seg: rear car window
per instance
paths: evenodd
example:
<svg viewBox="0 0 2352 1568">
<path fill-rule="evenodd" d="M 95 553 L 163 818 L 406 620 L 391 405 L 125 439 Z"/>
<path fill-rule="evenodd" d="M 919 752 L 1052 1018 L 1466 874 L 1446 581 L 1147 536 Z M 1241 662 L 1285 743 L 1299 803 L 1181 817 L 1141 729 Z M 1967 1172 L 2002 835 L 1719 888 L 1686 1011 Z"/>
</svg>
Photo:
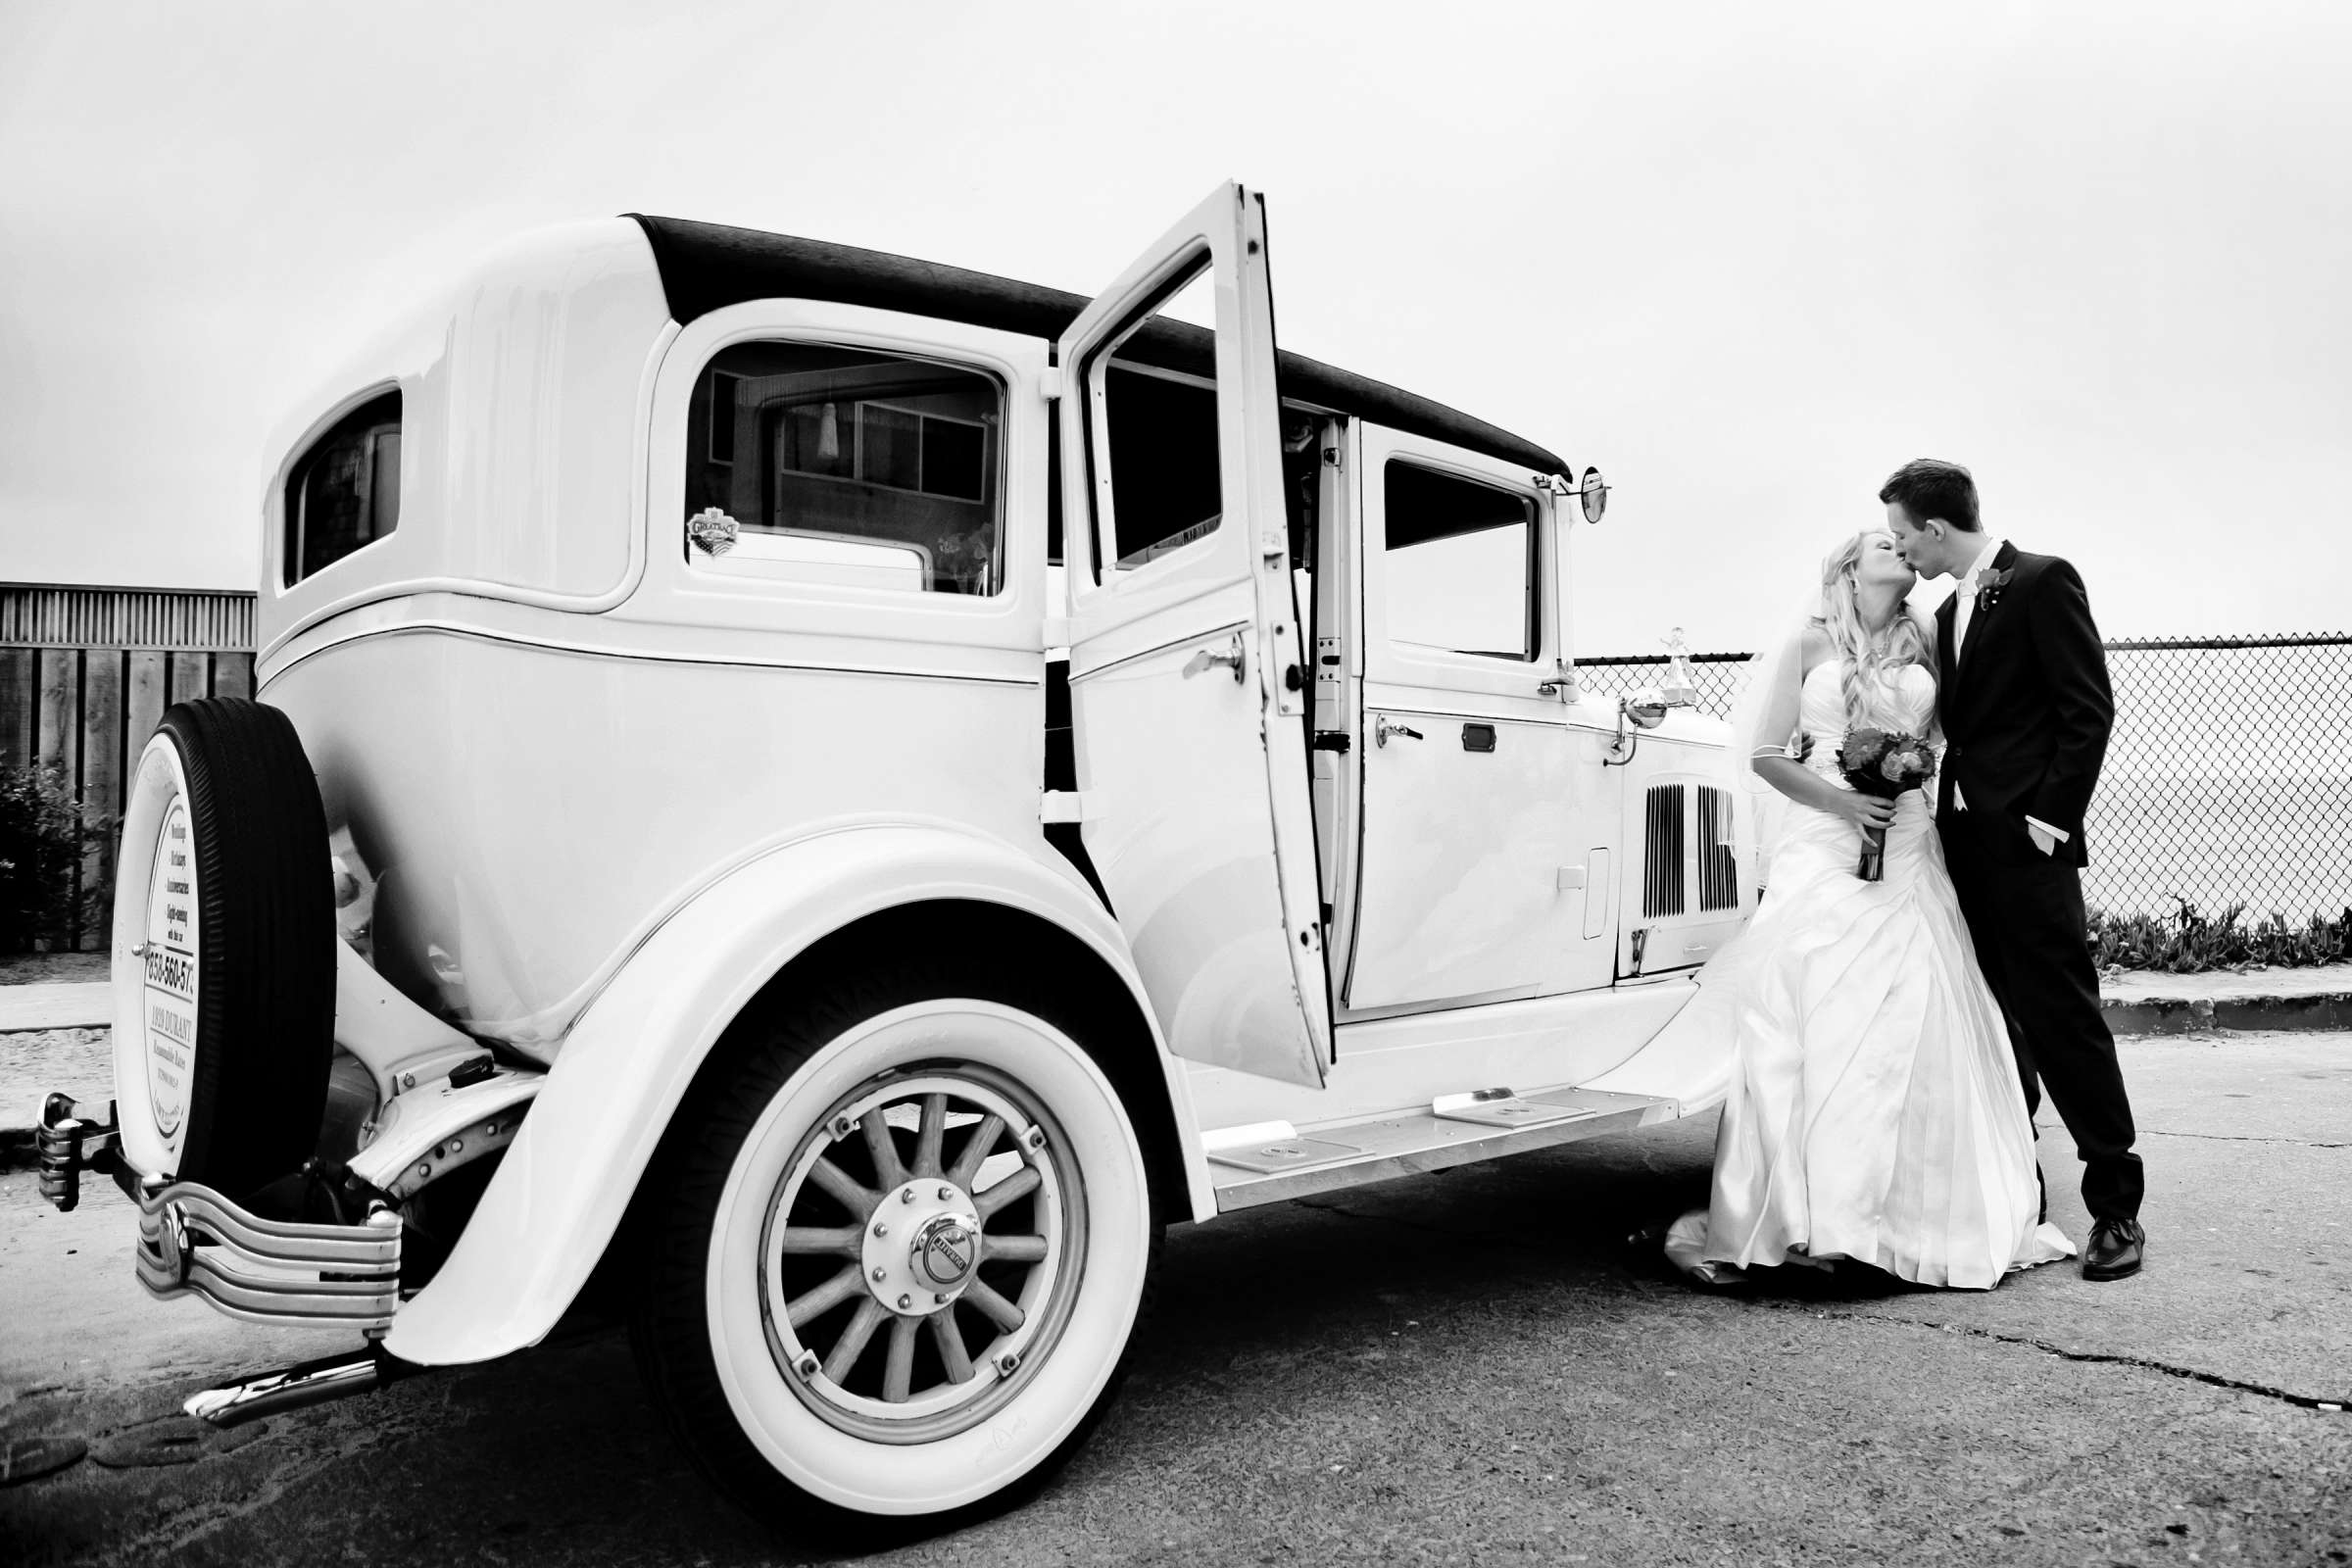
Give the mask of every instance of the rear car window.
<svg viewBox="0 0 2352 1568">
<path fill-rule="evenodd" d="M 284 497 L 286 583 L 290 586 L 396 529 L 400 511 L 401 395 L 397 390 L 380 395 L 349 413 L 311 446 L 293 467 Z"/>
<path fill-rule="evenodd" d="M 689 410 L 686 514 L 733 524 L 733 561 L 760 561 L 790 576 L 854 585 L 988 596 L 1003 589 L 1001 468 L 1002 387 L 993 377 L 967 368 L 850 346 L 756 341 L 727 347 L 708 364 Z"/>
</svg>

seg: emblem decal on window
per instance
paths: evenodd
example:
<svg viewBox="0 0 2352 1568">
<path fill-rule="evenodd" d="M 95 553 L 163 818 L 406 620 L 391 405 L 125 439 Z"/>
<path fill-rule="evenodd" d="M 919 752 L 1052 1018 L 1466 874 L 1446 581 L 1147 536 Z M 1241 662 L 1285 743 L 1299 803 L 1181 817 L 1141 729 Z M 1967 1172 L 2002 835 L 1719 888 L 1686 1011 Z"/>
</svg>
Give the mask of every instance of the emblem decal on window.
<svg viewBox="0 0 2352 1568">
<path fill-rule="evenodd" d="M 723 555 L 736 544 L 740 525 L 736 519 L 713 506 L 689 517 L 685 526 L 691 544 L 715 557 Z"/>
</svg>

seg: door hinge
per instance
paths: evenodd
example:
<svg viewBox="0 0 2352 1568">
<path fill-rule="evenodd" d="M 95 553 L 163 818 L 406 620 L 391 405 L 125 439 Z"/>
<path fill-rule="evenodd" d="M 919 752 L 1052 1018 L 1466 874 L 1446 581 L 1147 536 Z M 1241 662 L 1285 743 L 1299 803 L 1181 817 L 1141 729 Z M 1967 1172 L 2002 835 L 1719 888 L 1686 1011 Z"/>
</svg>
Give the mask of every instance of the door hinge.
<svg viewBox="0 0 2352 1568">
<path fill-rule="evenodd" d="M 1042 401 L 1057 402 L 1063 395 L 1064 373 L 1062 367 L 1054 366 L 1046 368 L 1040 371 L 1037 384 Z"/>
<path fill-rule="evenodd" d="M 1042 636 L 1043 646 L 1048 649 L 1067 649 L 1070 645 L 1072 631 L 1071 616 L 1048 614 L 1043 617 Z"/>
<path fill-rule="evenodd" d="M 1041 793 L 1040 821 L 1045 824 L 1075 823 L 1098 819 L 1101 814 L 1102 792 L 1098 791 L 1067 791 L 1046 790 Z"/>
</svg>

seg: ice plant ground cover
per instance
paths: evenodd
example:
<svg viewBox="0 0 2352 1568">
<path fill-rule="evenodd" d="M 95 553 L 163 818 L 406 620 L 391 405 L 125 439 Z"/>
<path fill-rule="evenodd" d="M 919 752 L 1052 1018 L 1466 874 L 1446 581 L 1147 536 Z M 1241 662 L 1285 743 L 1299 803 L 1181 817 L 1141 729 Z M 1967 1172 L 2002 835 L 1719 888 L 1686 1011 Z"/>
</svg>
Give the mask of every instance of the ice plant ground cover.
<svg viewBox="0 0 2352 1568">
<path fill-rule="evenodd" d="M 2331 917 L 2314 914 L 2301 924 L 2292 924 L 2282 914 L 2273 913 L 2246 923 L 2244 905 L 2231 905 L 2218 916 L 2207 916 L 2186 900 L 2176 900 L 2177 907 L 2171 915 L 2114 914 L 2096 908 L 2089 912 L 2086 934 L 2101 969 L 2142 969 L 2180 973 L 2260 965 L 2308 966 L 2342 962 L 2352 956 L 2352 906 Z"/>
</svg>

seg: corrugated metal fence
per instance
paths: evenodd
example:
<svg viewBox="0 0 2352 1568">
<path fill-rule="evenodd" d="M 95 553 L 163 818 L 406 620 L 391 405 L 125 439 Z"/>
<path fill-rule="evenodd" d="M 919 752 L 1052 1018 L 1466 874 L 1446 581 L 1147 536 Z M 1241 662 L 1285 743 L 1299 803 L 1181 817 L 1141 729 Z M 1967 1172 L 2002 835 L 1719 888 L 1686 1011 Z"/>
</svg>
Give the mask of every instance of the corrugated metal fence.
<svg viewBox="0 0 2352 1568">
<path fill-rule="evenodd" d="M 52 951 L 104 949 L 114 864 L 115 823 L 123 800 L 125 773 L 168 706 L 190 697 L 251 695 L 254 597 L 251 593 L 168 591 L 0 583 L 0 768 L 56 765 L 61 776 L 106 823 L 82 858 L 74 899 L 42 940 Z"/>
</svg>

